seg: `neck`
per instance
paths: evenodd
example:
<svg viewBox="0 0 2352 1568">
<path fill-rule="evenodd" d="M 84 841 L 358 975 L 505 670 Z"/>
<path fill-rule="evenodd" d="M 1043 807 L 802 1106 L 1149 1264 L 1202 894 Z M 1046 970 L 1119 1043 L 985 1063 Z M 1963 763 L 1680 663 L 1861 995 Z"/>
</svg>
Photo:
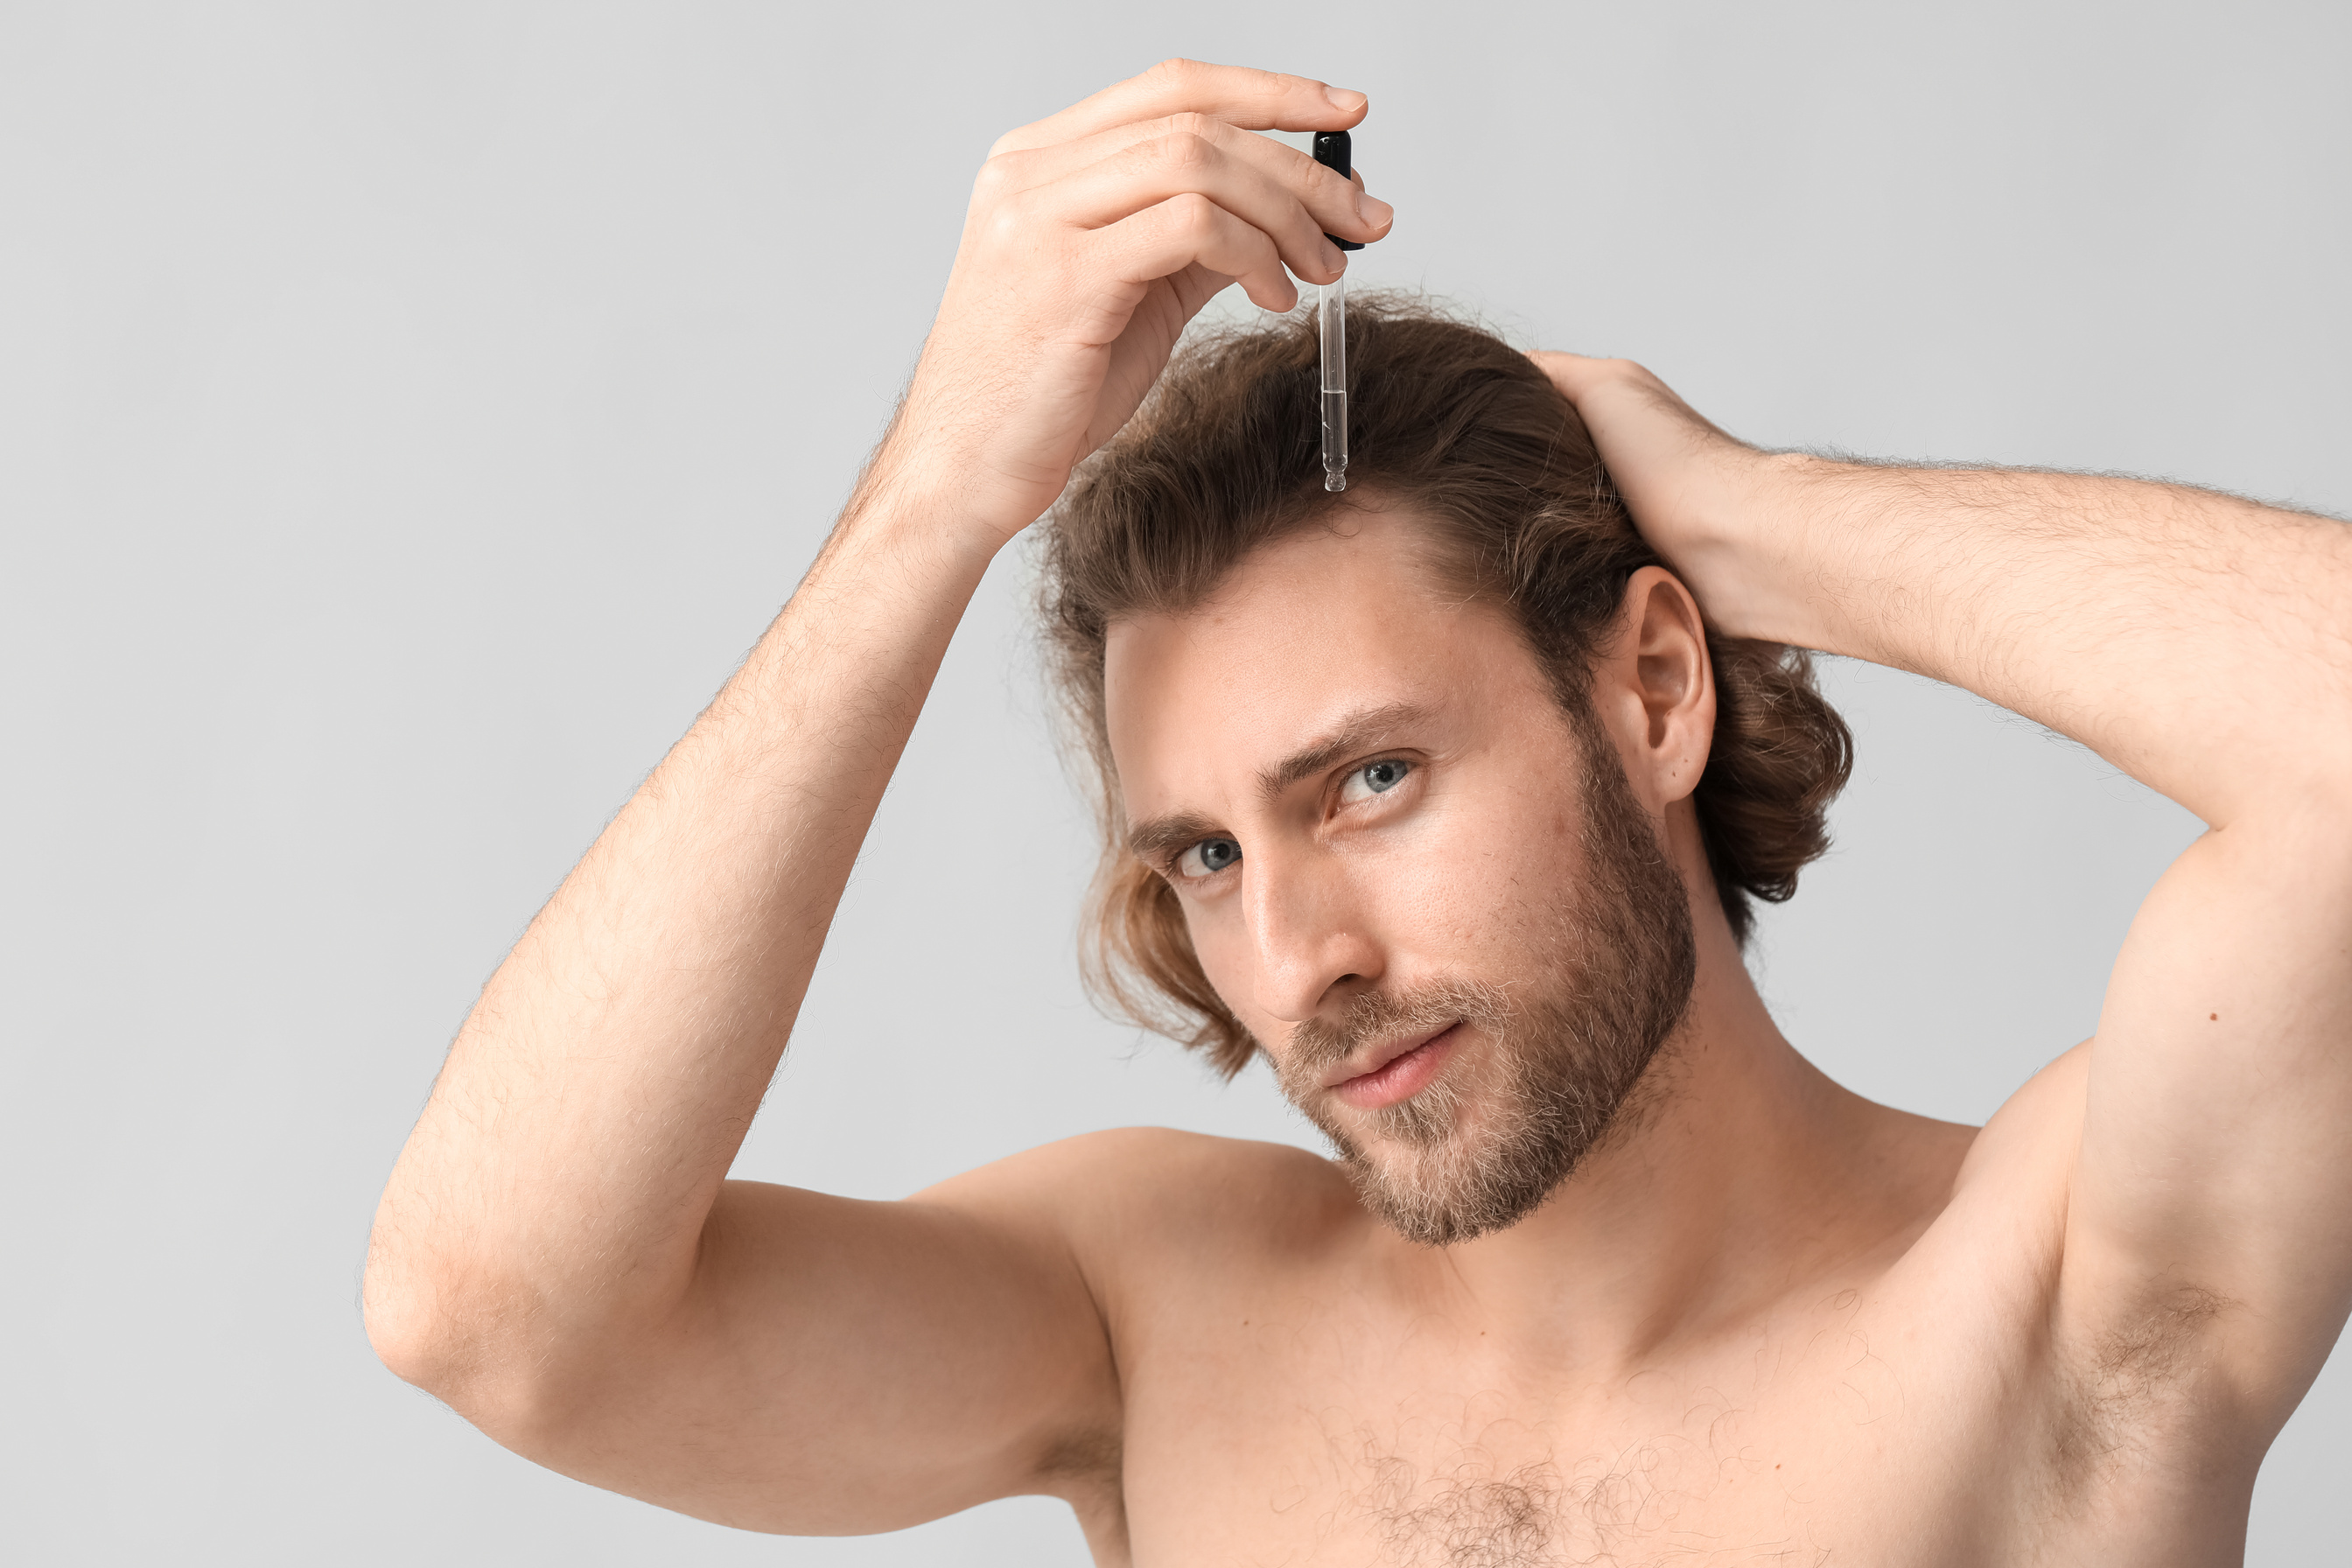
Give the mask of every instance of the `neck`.
<svg viewBox="0 0 2352 1568">
<path fill-rule="evenodd" d="M 1824 1278 L 1913 1232 L 1937 1206 L 1966 1145 L 1966 1131 L 1878 1106 L 1840 1087 L 1805 1060 L 1782 1037 L 1758 994 L 1713 892 L 1702 876 L 1693 898 L 1699 964 L 1688 1011 L 1630 1101 L 1622 1121 L 1543 1206 L 1516 1226 L 1438 1254 L 1489 1331 L 1557 1356 L 1565 1346 L 1578 1362 L 1632 1365 L 1669 1342 L 1751 1316 L 1797 1281 Z"/>
</svg>

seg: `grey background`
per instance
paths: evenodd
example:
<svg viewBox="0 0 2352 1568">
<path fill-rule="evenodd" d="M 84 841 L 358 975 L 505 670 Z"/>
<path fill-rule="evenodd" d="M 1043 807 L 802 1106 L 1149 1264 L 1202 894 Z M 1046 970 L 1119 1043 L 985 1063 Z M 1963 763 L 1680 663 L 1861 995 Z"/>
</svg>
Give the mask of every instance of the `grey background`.
<svg viewBox="0 0 2352 1568">
<path fill-rule="evenodd" d="M 1395 237 L 1357 261 L 1359 281 L 1424 287 L 1482 310 L 1521 342 L 1639 355 L 1731 429 L 1769 443 L 2162 473 L 2338 511 L 2349 507 L 2347 13 L 2332 5 L 827 6 L 412 4 L 0 6 L 0 506 L 5 523 L 5 1139 L 12 1286 L 2 1297 L 9 1556 L 23 1562 L 1074 1563 L 1084 1551 L 1060 1504 L 1013 1500 L 891 1538 L 793 1542 L 732 1532 L 585 1488 L 509 1457 L 373 1361 L 355 1305 L 363 1237 L 379 1188 L 475 988 L 563 871 L 730 669 L 804 568 L 913 360 L 952 253 L 968 182 L 993 136 L 1174 52 L 1301 70 L 1372 93 L 1359 163 L 1400 212 Z M 1008 557 L 982 592 L 875 830 L 782 1075 L 738 1166 L 744 1174 L 880 1197 L 1050 1138 L 1133 1121 L 1307 1142 L 1261 1077 L 1219 1089 L 1172 1048 L 1102 1023 L 1077 993 L 1069 939 L 1089 848 L 1048 742 L 1022 609 L 1024 563 Z M 1835 854 L 1768 923 L 1759 971 L 1791 1037 L 1845 1082 L 1904 1108 L 1974 1120 L 2092 1026 L 2107 963 L 2136 901 L 2194 825 L 2083 752 L 1965 696 L 1868 668 L 1827 671 L 1861 738 Z M 2339 1357 L 2273 1451 L 2257 1495 L 2251 1560 L 2278 1565 L 2331 1556 L 2352 1392 Z"/>
</svg>

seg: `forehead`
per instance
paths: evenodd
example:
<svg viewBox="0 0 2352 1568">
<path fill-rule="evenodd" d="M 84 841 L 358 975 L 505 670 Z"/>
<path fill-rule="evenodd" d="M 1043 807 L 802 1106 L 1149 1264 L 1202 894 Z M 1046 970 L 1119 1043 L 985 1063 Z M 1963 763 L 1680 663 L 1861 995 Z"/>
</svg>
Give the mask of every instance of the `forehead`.
<svg viewBox="0 0 2352 1568">
<path fill-rule="evenodd" d="M 1549 687 L 1503 611 L 1445 585 L 1431 567 L 1422 525 L 1401 510 L 1352 508 L 1250 554 L 1202 605 L 1181 615 L 1153 614 L 1121 619 L 1108 630 L 1105 673 L 1108 729 L 1130 816 L 1203 805 L 1351 712 L 1409 704 L 1444 721 L 1464 721 L 1498 702 L 1549 699 Z"/>
</svg>

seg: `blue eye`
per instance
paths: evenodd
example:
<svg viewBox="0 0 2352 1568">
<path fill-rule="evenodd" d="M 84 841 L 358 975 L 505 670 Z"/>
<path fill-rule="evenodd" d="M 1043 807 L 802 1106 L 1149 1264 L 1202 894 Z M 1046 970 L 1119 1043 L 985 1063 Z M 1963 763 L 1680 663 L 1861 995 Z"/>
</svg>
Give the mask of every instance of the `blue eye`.
<svg viewBox="0 0 2352 1568">
<path fill-rule="evenodd" d="M 1184 851 L 1178 860 L 1177 870 L 1181 877 L 1200 877 L 1213 874 L 1239 862 L 1242 858 L 1241 848 L 1236 842 L 1228 838 L 1213 838 L 1201 841 Z"/>
<path fill-rule="evenodd" d="M 1384 794 L 1395 788 L 1412 771 L 1413 763 L 1399 759 L 1386 759 L 1364 765 L 1349 774 L 1341 793 L 1342 801 L 1358 801 L 1368 795 Z"/>
</svg>

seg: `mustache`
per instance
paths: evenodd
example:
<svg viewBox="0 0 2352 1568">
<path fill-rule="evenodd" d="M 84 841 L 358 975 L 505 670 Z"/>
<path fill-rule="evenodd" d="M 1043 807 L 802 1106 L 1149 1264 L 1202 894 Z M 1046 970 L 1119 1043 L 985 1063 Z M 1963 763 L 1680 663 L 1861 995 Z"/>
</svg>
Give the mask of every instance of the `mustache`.
<svg viewBox="0 0 2352 1568">
<path fill-rule="evenodd" d="M 1279 1074 L 1289 1088 L 1312 1089 L 1326 1070 L 1357 1054 L 1370 1042 L 1439 1029 L 1457 1021 L 1491 1028 L 1502 1024 L 1512 1013 L 1505 986 L 1456 979 L 1431 984 L 1401 993 L 1367 992 L 1355 998 L 1337 1019 L 1309 1018 L 1293 1027 Z"/>
</svg>

